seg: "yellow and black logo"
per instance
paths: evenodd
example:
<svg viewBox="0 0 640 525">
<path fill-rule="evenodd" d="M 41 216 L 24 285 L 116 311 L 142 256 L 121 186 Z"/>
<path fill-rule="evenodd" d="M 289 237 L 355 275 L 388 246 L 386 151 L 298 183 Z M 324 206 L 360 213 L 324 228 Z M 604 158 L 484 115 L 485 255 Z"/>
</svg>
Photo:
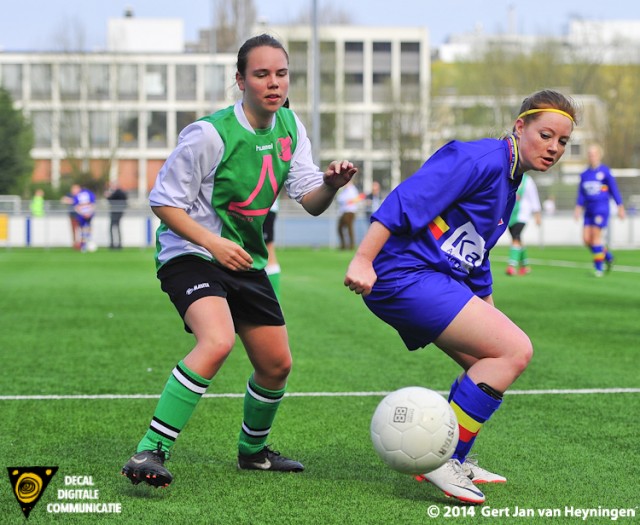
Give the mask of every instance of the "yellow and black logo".
<svg viewBox="0 0 640 525">
<path fill-rule="evenodd" d="M 25 517 L 27 519 L 31 511 L 37 503 L 43 494 L 50 481 L 57 471 L 59 467 L 47 467 L 37 466 L 35 467 L 7 467 L 8 472 L 13 491 Z"/>
</svg>

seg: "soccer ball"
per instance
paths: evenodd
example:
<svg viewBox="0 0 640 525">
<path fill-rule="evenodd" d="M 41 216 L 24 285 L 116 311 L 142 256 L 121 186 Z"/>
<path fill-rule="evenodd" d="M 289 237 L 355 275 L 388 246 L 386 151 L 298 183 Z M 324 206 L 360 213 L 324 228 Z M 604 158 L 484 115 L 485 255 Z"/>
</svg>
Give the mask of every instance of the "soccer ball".
<svg viewBox="0 0 640 525">
<path fill-rule="evenodd" d="M 426 473 L 435 470 L 449 460 L 454 452 L 459 438 L 459 430 L 456 416 L 446 399 L 435 391 L 420 387 L 406 387 L 388 394 L 378 405 L 373 415 L 370 430 L 374 448 L 384 463 L 396 471 L 413 475 Z"/>
</svg>

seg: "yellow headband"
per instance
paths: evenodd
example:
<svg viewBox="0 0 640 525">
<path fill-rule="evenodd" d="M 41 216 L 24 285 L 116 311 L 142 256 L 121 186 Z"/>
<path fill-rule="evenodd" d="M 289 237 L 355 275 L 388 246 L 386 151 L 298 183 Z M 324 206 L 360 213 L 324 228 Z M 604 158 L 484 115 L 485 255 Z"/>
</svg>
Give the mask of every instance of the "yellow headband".
<svg viewBox="0 0 640 525">
<path fill-rule="evenodd" d="M 564 111 L 559 109 L 551 108 L 535 108 L 537 109 L 532 109 L 525 111 L 516 118 L 519 119 L 529 115 L 541 112 L 551 112 L 563 115 L 570 119 L 572 123 L 575 123 L 574 119 L 571 115 Z"/>
</svg>

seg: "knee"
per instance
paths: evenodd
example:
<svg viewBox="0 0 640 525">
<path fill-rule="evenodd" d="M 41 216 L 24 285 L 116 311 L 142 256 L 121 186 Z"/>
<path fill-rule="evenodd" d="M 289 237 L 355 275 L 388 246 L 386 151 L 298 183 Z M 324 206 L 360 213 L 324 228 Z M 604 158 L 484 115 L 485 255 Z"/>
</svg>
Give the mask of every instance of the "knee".
<svg viewBox="0 0 640 525">
<path fill-rule="evenodd" d="M 235 344 L 235 335 L 232 337 L 202 337 L 198 339 L 197 346 L 209 356 L 216 361 L 223 360 L 229 355 Z"/>
<path fill-rule="evenodd" d="M 528 366 L 533 356 L 533 346 L 529 338 L 525 336 L 523 340 L 518 346 L 513 356 L 512 360 L 515 371 L 518 377 Z"/>
<path fill-rule="evenodd" d="M 265 364 L 259 365 L 255 367 L 256 374 L 264 379 L 265 382 L 271 385 L 287 383 L 286 382 L 292 368 L 292 360 L 290 354 L 282 357 L 274 359 Z"/>
<path fill-rule="evenodd" d="M 290 355 L 289 357 L 274 363 L 271 369 L 269 374 L 273 380 L 280 381 L 285 381 L 288 377 L 291 371 L 292 367 L 292 360 Z"/>
</svg>

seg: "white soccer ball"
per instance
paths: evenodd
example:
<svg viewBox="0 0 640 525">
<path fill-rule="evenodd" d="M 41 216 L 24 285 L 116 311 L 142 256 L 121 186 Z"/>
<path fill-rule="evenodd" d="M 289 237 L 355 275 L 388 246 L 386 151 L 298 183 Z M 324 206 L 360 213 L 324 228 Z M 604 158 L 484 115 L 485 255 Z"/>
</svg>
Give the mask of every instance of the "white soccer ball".
<svg viewBox="0 0 640 525">
<path fill-rule="evenodd" d="M 385 464 L 397 471 L 413 475 L 426 473 L 435 470 L 449 460 L 454 452 L 459 438 L 459 430 L 456 416 L 446 399 L 435 391 L 420 387 L 406 387 L 390 393 L 379 403 L 372 417 L 370 432 L 374 448 Z"/>
<path fill-rule="evenodd" d="M 86 245 L 86 250 L 89 252 L 96 252 L 98 249 L 98 245 L 93 241 L 88 241 Z"/>
</svg>

